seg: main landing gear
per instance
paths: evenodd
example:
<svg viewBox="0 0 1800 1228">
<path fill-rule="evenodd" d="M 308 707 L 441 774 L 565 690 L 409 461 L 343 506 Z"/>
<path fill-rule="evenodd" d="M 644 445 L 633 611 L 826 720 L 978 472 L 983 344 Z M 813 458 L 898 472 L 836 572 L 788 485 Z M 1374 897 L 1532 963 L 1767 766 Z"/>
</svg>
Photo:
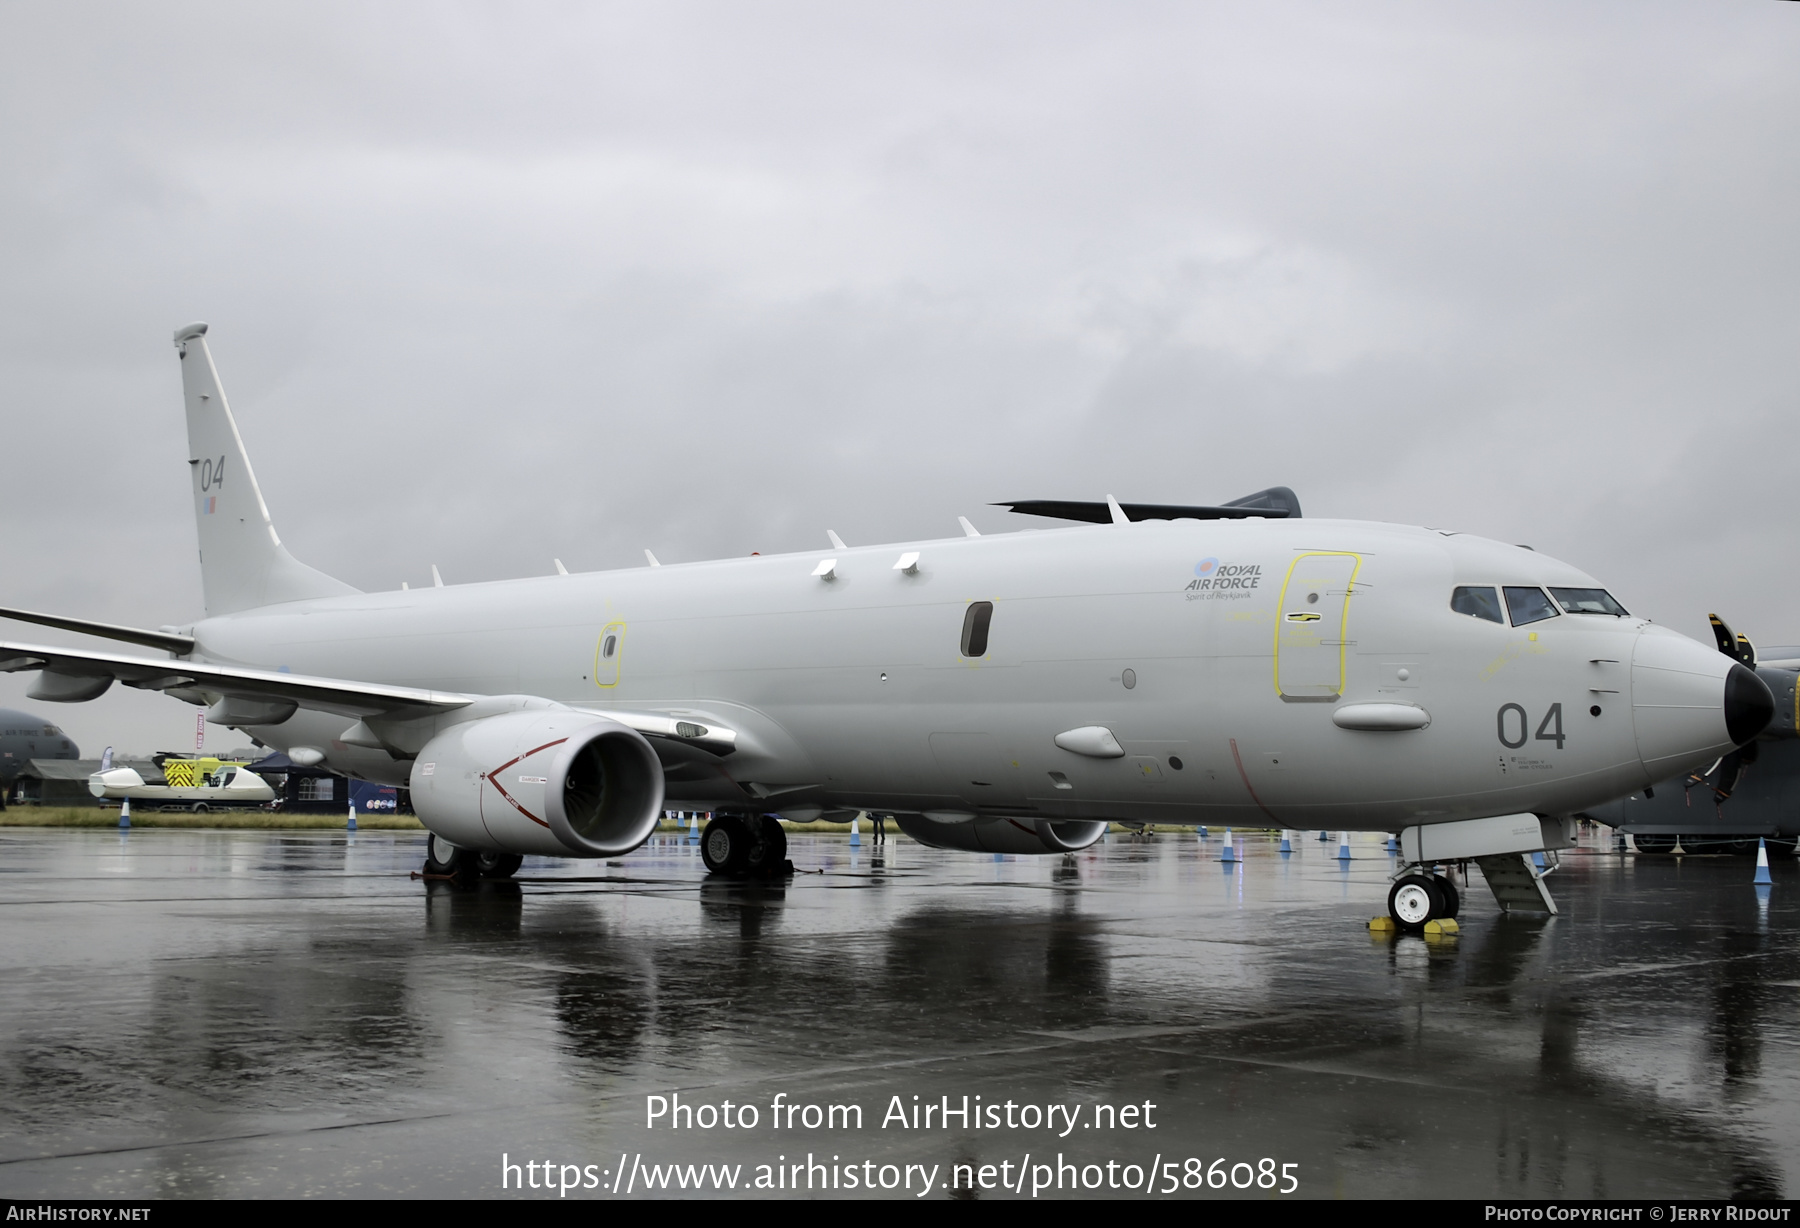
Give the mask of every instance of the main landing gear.
<svg viewBox="0 0 1800 1228">
<path fill-rule="evenodd" d="M 452 844 L 436 833 L 429 835 L 424 872 L 427 876 L 442 877 L 500 879 L 511 878 L 522 865 L 523 856 L 496 852 L 464 849 Z"/>
<path fill-rule="evenodd" d="M 1404 875 L 1395 882 L 1389 893 L 1388 908 L 1389 914 L 1401 930 L 1415 933 L 1423 931 L 1428 922 L 1454 919 L 1460 908 L 1460 892 L 1447 876 L 1414 872 Z"/>
<path fill-rule="evenodd" d="M 792 866 L 787 860 L 787 840 L 785 830 L 774 816 L 717 813 L 704 830 L 701 840 L 702 860 L 712 874 L 731 877 L 771 877 L 790 871 Z"/>
</svg>

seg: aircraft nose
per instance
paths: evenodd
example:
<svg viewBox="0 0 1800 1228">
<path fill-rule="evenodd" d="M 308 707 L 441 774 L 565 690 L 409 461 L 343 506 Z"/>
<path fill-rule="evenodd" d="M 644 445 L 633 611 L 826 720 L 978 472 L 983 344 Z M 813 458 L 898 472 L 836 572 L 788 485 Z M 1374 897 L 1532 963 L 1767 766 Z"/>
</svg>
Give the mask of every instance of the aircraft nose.
<svg viewBox="0 0 1800 1228">
<path fill-rule="evenodd" d="M 1726 678 L 1724 693 L 1724 712 L 1728 734 L 1736 746 L 1746 743 L 1765 729 L 1774 716 L 1774 698 L 1769 688 L 1755 672 L 1740 663 L 1734 663 Z"/>
<path fill-rule="evenodd" d="M 1774 700 L 1766 685 L 1748 668 L 1708 646 L 1659 627 L 1649 627 L 1639 636 L 1633 651 L 1631 678 L 1634 727 L 1639 757 L 1653 782 L 1727 753 L 1759 734 L 1773 716 Z"/>
</svg>

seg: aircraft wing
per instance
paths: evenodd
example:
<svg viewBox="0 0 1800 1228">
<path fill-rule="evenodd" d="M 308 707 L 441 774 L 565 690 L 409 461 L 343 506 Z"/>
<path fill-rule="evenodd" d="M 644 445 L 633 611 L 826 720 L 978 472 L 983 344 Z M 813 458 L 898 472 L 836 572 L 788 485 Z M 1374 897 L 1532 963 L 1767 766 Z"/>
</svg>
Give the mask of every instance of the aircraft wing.
<svg viewBox="0 0 1800 1228">
<path fill-rule="evenodd" d="M 272 710 L 260 720 L 254 712 L 218 713 L 230 724 L 280 723 L 297 706 L 363 719 L 406 720 L 444 714 L 469 706 L 483 696 L 167 659 L 159 659 L 0 641 L 0 672 L 40 670 L 55 678 L 55 687 L 41 698 L 94 699 L 114 681 L 139 689 L 161 691 L 186 702 L 206 705 L 218 697 Z M 592 708 L 584 710 L 613 719 L 644 734 L 666 764 L 691 761 L 696 751 L 715 759 L 734 753 L 738 733 L 707 715 L 694 719 L 662 713 Z"/>
<path fill-rule="evenodd" d="M 376 717 L 407 719 L 449 712 L 472 704 L 478 696 L 171 659 L 163 659 L 0 641 L 0 672 L 38 670 L 74 684 L 68 698 L 94 699 L 112 680 L 138 689 L 162 691 L 189 702 L 204 703 L 200 691 L 251 702 L 289 703 L 357 718 Z M 81 682 L 94 684 L 83 693 Z"/>
</svg>

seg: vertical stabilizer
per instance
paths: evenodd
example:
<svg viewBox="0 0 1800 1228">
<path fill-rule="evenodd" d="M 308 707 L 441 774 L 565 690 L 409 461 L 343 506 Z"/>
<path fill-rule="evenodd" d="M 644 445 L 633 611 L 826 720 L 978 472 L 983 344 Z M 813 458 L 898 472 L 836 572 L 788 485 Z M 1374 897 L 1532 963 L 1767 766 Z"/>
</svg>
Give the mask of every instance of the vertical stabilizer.
<svg viewBox="0 0 1800 1228">
<path fill-rule="evenodd" d="M 283 602 L 354 593 L 356 589 L 295 560 L 281 544 L 258 487 L 205 340 L 206 323 L 194 323 L 176 331 L 173 338 L 181 358 L 192 477 L 206 614 L 210 617 Z"/>
</svg>

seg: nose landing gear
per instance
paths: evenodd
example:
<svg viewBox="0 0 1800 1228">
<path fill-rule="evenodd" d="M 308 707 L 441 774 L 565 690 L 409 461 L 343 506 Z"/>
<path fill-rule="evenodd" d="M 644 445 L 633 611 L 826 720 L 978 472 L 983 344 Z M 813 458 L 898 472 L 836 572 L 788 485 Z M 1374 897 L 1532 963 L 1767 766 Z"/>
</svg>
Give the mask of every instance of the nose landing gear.
<svg viewBox="0 0 1800 1228">
<path fill-rule="evenodd" d="M 1409 873 L 1398 879 L 1390 890 L 1388 901 L 1388 913 L 1402 931 L 1420 933 L 1429 921 L 1454 919 L 1460 908 L 1460 894 L 1452 881 L 1441 875 L 1417 873 Z"/>
</svg>

